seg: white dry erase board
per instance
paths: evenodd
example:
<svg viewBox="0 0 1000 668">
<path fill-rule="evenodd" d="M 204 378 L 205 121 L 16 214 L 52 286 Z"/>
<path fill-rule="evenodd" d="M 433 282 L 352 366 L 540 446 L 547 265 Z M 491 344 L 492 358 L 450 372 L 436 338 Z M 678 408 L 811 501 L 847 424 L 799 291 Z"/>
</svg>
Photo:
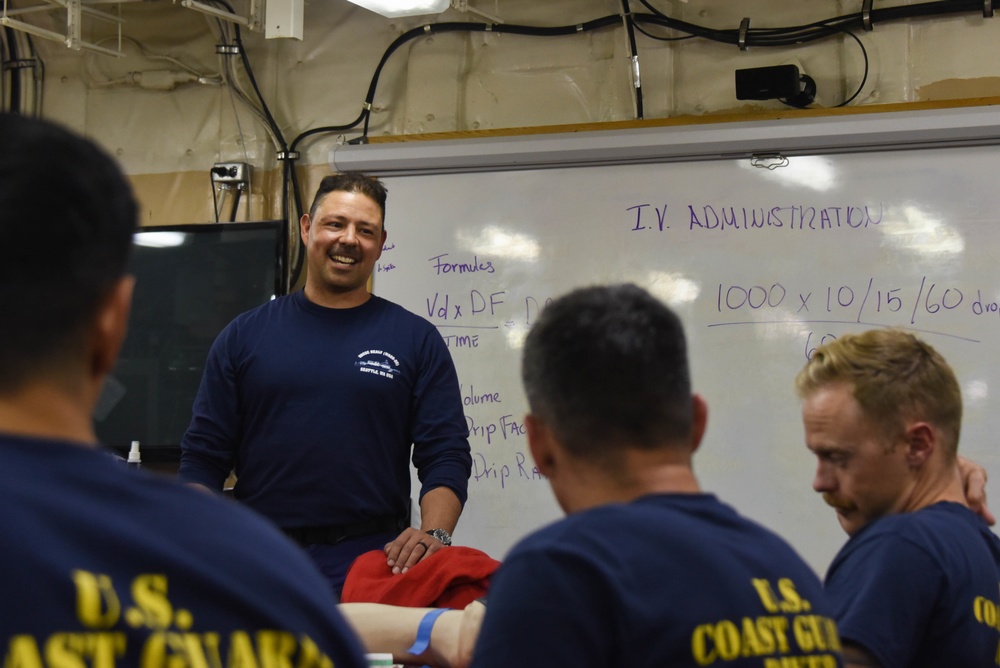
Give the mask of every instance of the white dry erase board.
<svg viewBox="0 0 1000 668">
<path fill-rule="evenodd" d="M 461 171 L 449 174 L 432 158 L 426 172 L 406 161 L 435 147 L 395 146 L 372 158 L 364 146 L 334 152 L 335 168 L 361 168 L 386 175 L 388 239 L 374 278 L 374 291 L 433 321 L 448 343 L 459 372 L 474 461 L 469 500 L 454 539 L 501 558 L 520 536 L 561 516 L 545 480 L 534 471 L 521 424 L 526 407 L 519 381 L 521 341 L 547 301 L 579 285 L 632 281 L 648 289 L 675 308 L 686 324 L 695 390 L 707 397 L 709 428 L 694 464 L 702 487 L 786 537 L 820 574 L 845 539 L 833 514 L 811 488 L 814 464 L 805 447 L 793 379 L 812 348 L 831 337 L 872 327 L 899 326 L 921 334 L 954 365 L 963 388 L 967 411 L 960 450 L 983 464 L 1000 481 L 1000 363 L 1000 151 L 997 113 L 987 110 L 811 121 L 795 138 L 772 126 L 750 146 L 752 131 L 738 131 L 729 143 L 735 152 L 720 155 L 717 141 L 728 129 L 701 128 L 701 142 L 690 139 L 680 158 L 668 154 L 682 142 L 668 128 L 658 132 L 664 156 L 644 155 L 650 141 L 635 142 L 637 159 L 607 149 L 574 164 L 573 155 L 591 140 L 575 135 L 545 138 L 544 151 L 520 153 L 508 146 L 490 158 L 495 142 L 467 145 L 468 162 L 452 156 Z M 784 157 L 751 157 L 769 146 Z M 619 146 L 635 140 L 635 134 L 621 133 Z M 569 166 L 557 167 L 563 153 Z"/>
</svg>

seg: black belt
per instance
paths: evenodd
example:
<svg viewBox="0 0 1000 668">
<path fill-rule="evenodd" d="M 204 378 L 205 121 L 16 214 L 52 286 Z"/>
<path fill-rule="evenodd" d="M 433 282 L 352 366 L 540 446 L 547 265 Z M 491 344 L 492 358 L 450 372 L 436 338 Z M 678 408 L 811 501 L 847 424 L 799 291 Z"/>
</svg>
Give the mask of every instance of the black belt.
<svg viewBox="0 0 1000 668">
<path fill-rule="evenodd" d="M 336 544 L 346 539 L 379 533 L 400 532 L 406 527 L 406 521 L 395 517 L 383 517 L 352 524 L 317 527 L 305 527 L 283 528 L 282 531 L 289 537 L 301 545 L 320 544 Z"/>
</svg>

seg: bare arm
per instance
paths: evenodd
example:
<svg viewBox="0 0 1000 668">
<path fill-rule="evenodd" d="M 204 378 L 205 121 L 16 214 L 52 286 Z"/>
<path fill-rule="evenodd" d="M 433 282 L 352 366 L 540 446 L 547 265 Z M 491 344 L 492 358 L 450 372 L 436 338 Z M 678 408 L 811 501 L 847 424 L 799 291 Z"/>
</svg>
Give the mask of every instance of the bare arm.
<svg viewBox="0 0 1000 668">
<path fill-rule="evenodd" d="M 473 602 L 463 610 L 449 610 L 440 615 L 434 624 L 428 649 L 417 656 L 409 654 L 408 650 L 414 643 L 420 622 L 432 608 L 412 608 L 370 603 L 344 603 L 337 607 L 361 639 L 367 652 L 392 652 L 395 661 L 406 664 L 429 665 L 438 668 L 466 668 L 470 662 L 485 610 L 485 606 L 477 602 Z"/>
</svg>

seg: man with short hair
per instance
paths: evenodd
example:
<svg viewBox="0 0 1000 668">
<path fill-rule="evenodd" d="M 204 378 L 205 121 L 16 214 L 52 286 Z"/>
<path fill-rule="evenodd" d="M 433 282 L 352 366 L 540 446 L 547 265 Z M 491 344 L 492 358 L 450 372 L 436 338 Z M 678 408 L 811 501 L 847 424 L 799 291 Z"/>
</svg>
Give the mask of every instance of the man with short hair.
<svg viewBox="0 0 1000 668">
<path fill-rule="evenodd" d="M 116 163 L 92 143 L 48 122 L 0 113 L 0 314 L 0 481 L 0 565 L 0 654 L 4 666 L 296 665 L 305 668 L 364 668 L 361 646 L 339 614 L 321 576 L 300 550 L 255 513 L 155 476 L 133 471 L 99 448 L 90 417 L 125 335 L 134 281 L 125 271 L 137 221 L 137 204 Z"/>
<path fill-rule="evenodd" d="M 734 666 L 831 668 L 841 665 L 838 634 L 818 578 L 786 542 L 701 490 L 692 470 L 692 457 L 706 429 L 707 403 L 691 390 L 685 338 L 680 321 L 671 310 L 635 285 L 579 289 L 548 304 L 526 338 L 521 371 L 530 411 L 525 421 L 530 450 L 567 517 L 527 537 L 512 549 L 492 581 L 483 625 L 473 657 L 473 668 L 594 667 Z"/>
<path fill-rule="evenodd" d="M 833 604 L 848 666 L 915 667 L 968 667 L 996 665 L 1000 656 L 997 611 L 1000 604 L 1000 541 L 968 506 L 957 456 L 962 414 L 961 391 L 954 373 L 938 352 L 912 334 L 895 330 L 873 330 L 858 334 L 848 334 L 819 348 L 797 377 L 807 445 L 819 460 L 813 487 L 835 509 L 839 522 L 850 537 L 829 568 L 824 584 Z"/>
<path fill-rule="evenodd" d="M 384 222 L 386 190 L 380 180 L 353 171 L 323 178 L 308 214 L 301 216 L 300 232 L 307 259 L 305 288 L 236 317 L 220 334 L 210 351 L 188 431 L 182 441 L 181 480 L 219 490 L 235 468 L 234 497 L 273 521 L 306 549 L 340 595 L 348 567 L 361 553 L 384 549 L 388 566 L 400 573 L 448 544 L 467 497 L 471 456 L 457 373 L 442 336 L 429 321 L 369 292 L 367 284 L 387 238 Z M 413 463 L 421 481 L 419 530 L 409 525 L 411 446 Z"/>
</svg>

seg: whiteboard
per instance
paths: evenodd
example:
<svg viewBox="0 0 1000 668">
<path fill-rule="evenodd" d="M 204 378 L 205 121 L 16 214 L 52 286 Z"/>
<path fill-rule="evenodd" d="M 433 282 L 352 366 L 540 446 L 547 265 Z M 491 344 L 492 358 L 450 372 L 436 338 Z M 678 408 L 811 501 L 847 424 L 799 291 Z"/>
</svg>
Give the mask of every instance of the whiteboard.
<svg viewBox="0 0 1000 668">
<path fill-rule="evenodd" d="M 687 331 L 694 387 L 709 403 L 708 431 L 695 459 L 695 473 L 703 488 L 784 536 L 821 575 L 845 539 L 833 513 L 811 488 L 815 461 L 805 447 L 793 379 L 813 347 L 830 338 L 872 327 L 899 326 L 920 334 L 947 358 L 960 378 L 967 410 L 959 452 L 982 462 L 994 480 L 1000 479 L 1000 455 L 994 417 L 1000 407 L 1000 366 L 992 358 L 1000 348 L 1000 147 L 966 147 L 793 156 L 782 167 L 741 159 L 422 175 L 388 176 L 387 241 L 374 275 L 374 291 L 435 323 L 448 343 L 460 376 L 473 456 L 469 498 L 454 540 L 501 558 L 520 537 L 562 515 L 544 479 L 533 469 L 522 426 L 526 406 L 519 379 L 520 350 L 527 331 L 548 300 L 582 285 L 631 281 L 650 290 L 680 313 Z"/>
</svg>

